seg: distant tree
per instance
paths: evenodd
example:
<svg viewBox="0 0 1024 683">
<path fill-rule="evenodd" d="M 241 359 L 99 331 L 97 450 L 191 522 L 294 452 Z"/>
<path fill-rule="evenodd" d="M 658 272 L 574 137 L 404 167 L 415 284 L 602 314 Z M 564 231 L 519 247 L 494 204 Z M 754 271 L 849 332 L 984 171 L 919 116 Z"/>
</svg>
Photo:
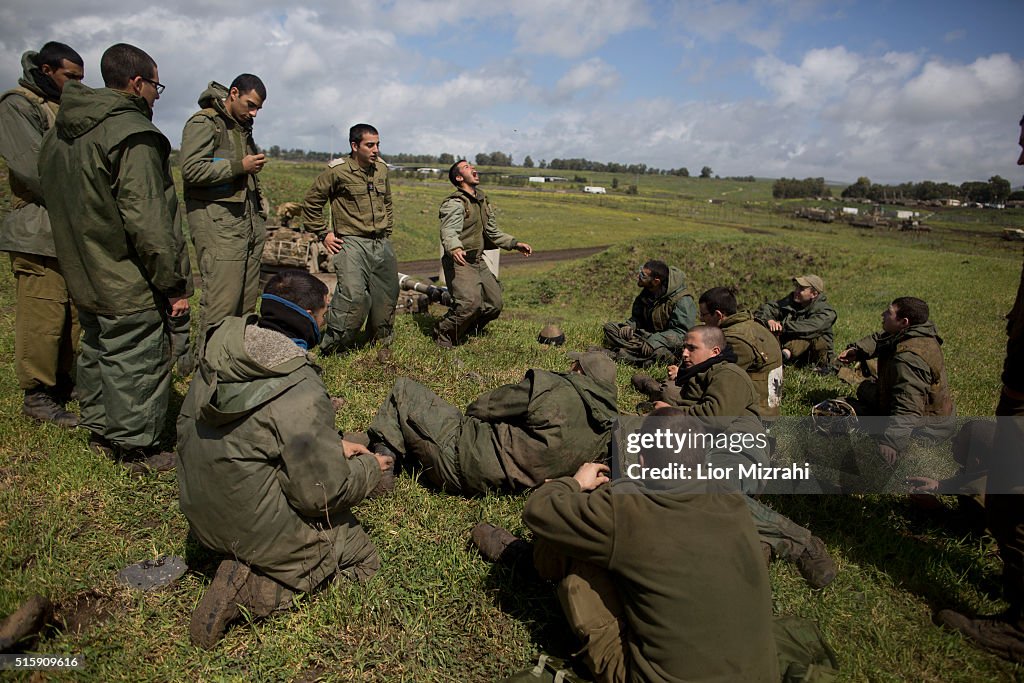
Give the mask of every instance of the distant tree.
<svg viewBox="0 0 1024 683">
<path fill-rule="evenodd" d="M 703 166 L 700 173 L 700 178 L 711 178 L 713 173 L 712 169 L 708 166 Z"/>
<path fill-rule="evenodd" d="M 455 163 L 455 158 L 452 154 L 448 153 L 442 153 L 437 157 L 437 162 L 442 165 L 450 166 Z"/>
<path fill-rule="evenodd" d="M 866 177 L 859 177 L 857 181 L 843 190 L 841 194 L 842 198 L 859 199 L 868 197 L 872 186 L 870 179 Z"/>
<path fill-rule="evenodd" d="M 631 195 L 638 195 L 638 187 L 634 184 L 630 184 L 626 190 L 626 194 Z"/>
<path fill-rule="evenodd" d="M 1008 197 L 1008 201 L 1024 201 L 1024 190 L 1017 190 L 1012 192 Z"/>
<path fill-rule="evenodd" d="M 279 158 L 281 155 L 281 148 L 277 145 L 270 146 L 269 155 L 272 158 Z"/>
<path fill-rule="evenodd" d="M 578 175 L 578 174 L 573 177 L 573 182 L 578 183 L 584 183 L 584 184 L 588 182 L 588 179 L 584 176 Z"/>
<path fill-rule="evenodd" d="M 534 167 L 534 163 L 531 157 L 532 156 L 527 155 L 524 159 L 523 163 L 523 167 L 526 168 L 532 168 Z"/>
<path fill-rule="evenodd" d="M 547 164 L 546 160 L 542 159 L 539 164 L 539 168 L 541 169 L 545 169 L 547 168 Z"/>
<path fill-rule="evenodd" d="M 968 181 L 961 184 L 960 189 L 961 194 L 966 201 L 980 203 L 988 203 L 992 201 L 992 187 L 990 183 L 978 181 Z"/>
<path fill-rule="evenodd" d="M 619 181 L 617 177 L 613 177 L 611 184 L 612 189 L 617 189 L 619 186 Z"/>
<path fill-rule="evenodd" d="M 1011 191 L 1011 186 L 1009 181 L 998 175 L 994 175 L 988 181 L 991 188 L 991 195 L 992 201 L 1000 203 L 1006 201 Z"/>
<path fill-rule="evenodd" d="M 831 196 L 831 192 L 825 183 L 824 178 L 807 178 L 802 180 L 782 178 L 773 183 L 772 191 L 773 197 L 779 199 L 813 197 L 824 197 Z"/>
</svg>

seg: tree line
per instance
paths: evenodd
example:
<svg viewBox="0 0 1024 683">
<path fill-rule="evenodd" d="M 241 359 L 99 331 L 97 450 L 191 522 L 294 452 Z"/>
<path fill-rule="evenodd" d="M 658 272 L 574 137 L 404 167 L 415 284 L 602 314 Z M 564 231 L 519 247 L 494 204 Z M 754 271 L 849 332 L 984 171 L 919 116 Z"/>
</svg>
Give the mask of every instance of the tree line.
<svg viewBox="0 0 1024 683">
<path fill-rule="evenodd" d="M 909 199 L 923 201 L 946 199 L 957 199 L 968 202 L 987 203 L 1002 203 L 1011 197 L 1011 182 L 995 174 L 987 182 L 979 181 L 969 181 L 956 185 L 944 182 L 925 181 L 916 183 L 908 182 L 896 185 L 889 185 L 872 183 L 868 177 L 862 177 L 842 191 L 841 197 L 853 199 L 867 199 L 880 202 Z"/>
</svg>

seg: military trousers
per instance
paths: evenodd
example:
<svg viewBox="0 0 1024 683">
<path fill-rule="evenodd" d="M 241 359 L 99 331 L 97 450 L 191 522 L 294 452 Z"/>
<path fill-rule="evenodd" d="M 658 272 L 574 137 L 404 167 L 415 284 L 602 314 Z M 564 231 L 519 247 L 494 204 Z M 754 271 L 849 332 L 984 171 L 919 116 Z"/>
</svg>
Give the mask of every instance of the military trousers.
<svg viewBox="0 0 1024 683">
<path fill-rule="evenodd" d="M 187 205 L 190 230 L 195 247 L 202 281 L 200 304 L 201 319 L 196 358 L 201 357 L 207 330 L 227 317 L 240 316 L 255 312 L 261 289 L 260 285 L 261 263 L 266 234 L 264 220 L 245 202 L 234 203 L 188 200 Z"/>
<path fill-rule="evenodd" d="M 74 383 L 72 375 L 80 334 L 77 312 L 71 300 L 56 258 L 33 254 L 12 252 L 10 256 L 12 269 L 16 282 L 15 347 L 15 372 L 20 388 L 25 391 L 42 390 L 52 391 L 60 398 L 65 398 Z"/>
<path fill-rule="evenodd" d="M 996 409 L 997 422 L 994 453 L 999 456 L 989 463 L 988 482 L 1005 490 L 1008 484 L 1017 494 L 986 493 L 985 504 L 989 529 L 996 540 L 1003 563 L 1003 587 L 1004 597 L 1015 612 L 1020 625 L 1024 627 L 1024 478 L 1021 474 L 1024 468 L 1024 395 L 1009 396 L 1004 389 Z"/>
<path fill-rule="evenodd" d="M 675 362 L 676 351 L 681 348 L 685 340 L 685 335 L 671 334 L 668 345 L 659 344 L 648 352 L 643 348 L 650 333 L 643 330 L 635 330 L 629 340 L 624 337 L 621 328 L 621 323 L 608 322 L 603 326 L 604 342 L 606 347 L 616 352 L 616 359 L 636 366 L 645 367 L 656 363 L 661 364 L 670 364 Z"/>
<path fill-rule="evenodd" d="M 157 445 L 165 423 L 171 385 L 171 353 L 170 336 L 165 317 L 157 308 L 124 315 L 106 316 L 80 310 L 79 316 L 83 332 L 80 354 L 77 365 L 77 380 L 80 409 L 80 426 L 106 438 L 111 443 L 127 448 L 151 448 Z"/>
<path fill-rule="evenodd" d="M 825 339 L 820 337 L 812 340 L 800 339 L 791 339 L 787 340 L 784 336 L 780 341 L 783 350 L 788 350 L 791 354 L 786 363 L 793 364 L 804 364 L 814 366 L 826 366 L 833 362 L 833 350 L 831 346 Z"/>
<path fill-rule="evenodd" d="M 468 265 L 457 264 L 447 253 L 442 258 L 442 265 L 448 287 L 454 300 L 452 306 L 436 327 L 435 331 L 438 338 L 456 344 L 462 343 L 469 332 L 477 332 L 490 322 L 498 318 L 503 306 L 501 285 L 488 267 L 481 251 L 467 253 Z"/>
<path fill-rule="evenodd" d="M 489 425 L 475 418 L 464 416 L 459 409 L 443 400 L 428 388 L 408 378 L 398 377 L 386 402 L 381 407 L 367 431 L 371 442 L 383 442 L 399 456 L 413 458 L 423 467 L 423 476 L 434 486 L 450 492 L 474 495 L 508 487 L 509 483 L 492 446 L 492 433 Z"/>
<path fill-rule="evenodd" d="M 322 353 L 334 353 L 344 351 L 363 343 L 378 341 L 388 345 L 392 338 L 396 303 L 399 291 L 397 272 L 397 261 L 389 239 L 382 236 L 377 238 L 342 236 L 344 242 L 332 261 L 337 281 L 335 292 L 331 300 L 320 346 Z"/>
</svg>

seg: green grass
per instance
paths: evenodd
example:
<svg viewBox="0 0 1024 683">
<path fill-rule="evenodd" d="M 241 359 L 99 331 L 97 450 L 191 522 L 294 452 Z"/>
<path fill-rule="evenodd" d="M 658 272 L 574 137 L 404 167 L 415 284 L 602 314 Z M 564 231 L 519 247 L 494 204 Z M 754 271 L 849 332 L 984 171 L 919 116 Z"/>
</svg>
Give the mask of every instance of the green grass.
<svg viewBox="0 0 1024 683">
<path fill-rule="evenodd" d="M 541 650 L 564 655 L 574 649 L 550 586 L 524 584 L 506 570 L 487 565 L 467 545 L 469 529 L 482 520 L 524 531 L 520 516 L 525 496 L 465 499 L 434 492 L 403 474 L 392 497 L 359 505 L 355 511 L 378 545 L 385 566 L 365 587 L 342 583 L 299 600 L 295 610 L 265 621 L 239 624 L 211 653 L 190 646 L 188 619 L 218 561 L 189 538 L 172 474 L 136 480 L 86 448 L 85 435 L 32 424 L 19 416 L 20 398 L 13 372 L 13 285 L 9 273 L 0 274 L 0 613 L 6 613 L 35 591 L 53 597 L 68 628 L 47 633 L 38 652 L 87 655 L 80 680 L 276 680 L 489 681 L 523 667 Z M 491 189 L 503 228 L 542 250 L 612 243 L 611 250 L 579 262 L 539 264 L 508 272 L 504 281 L 508 309 L 486 334 L 457 350 L 442 353 L 429 342 L 430 316 L 400 317 L 391 360 L 381 363 L 372 348 L 322 362 L 327 388 L 349 401 L 336 420 L 340 430 L 363 430 L 399 375 L 415 377 L 460 407 L 483 391 L 520 378 L 526 368 L 566 369 L 565 352 L 533 342 L 540 325 L 552 320 L 563 325 L 571 350 L 600 342 L 600 322 L 626 317 L 636 268 L 647 258 L 662 257 L 685 270 L 693 293 L 720 284 L 736 285 L 744 307 L 785 294 L 791 275 L 810 270 L 822 275 L 839 316 L 835 334 L 839 347 L 878 328 L 880 311 L 897 295 L 926 298 L 943 337 L 952 388 L 961 415 L 992 415 L 1005 339 L 1003 322 L 1020 274 L 1021 249 L 995 240 L 958 241 L 943 228 L 923 237 L 797 221 L 765 199 L 763 182 L 742 185 L 762 198 L 729 212 L 700 199 L 731 186 L 725 181 L 641 177 L 641 195 L 596 197 L 519 189 Z M 951 497 L 936 512 L 921 512 L 901 496 L 775 497 L 768 502 L 823 537 L 841 569 L 833 586 L 811 592 L 791 565 L 776 562 L 770 569 L 775 612 L 816 619 L 840 657 L 844 680 L 1011 680 L 1023 672 L 931 625 L 932 611 L 948 606 L 997 611 L 1000 564 L 992 540 L 968 525 Z M 436 208 L 449 189 L 441 182 L 396 182 L 396 249 L 403 260 L 436 256 Z M 144 595 L 117 586 L 113 575 L 124 565 L 163 554 L 182 555 L 193 570 L 172 587 Z M 840 381 L 797 370 L 786 374 L 784 412 L 803 416 L 820 397 L 848 392 Z M 318 171 L 316 166 L 272 164 L 264 179 L 275 202 L 297 199 Z M 632 369 L 619 367 L 620 408 L 628 413 L 641 397 L 628 384 Z M 913 456 L 948 467 L 948 449 L 921 449 Z M 950 232 L 983 213 L 950 213 Z M 177 403 L 187 388 L 180 380 L 175 387 Z M 995 231 L 988 223 L 970 229 Z"/>
</svg>

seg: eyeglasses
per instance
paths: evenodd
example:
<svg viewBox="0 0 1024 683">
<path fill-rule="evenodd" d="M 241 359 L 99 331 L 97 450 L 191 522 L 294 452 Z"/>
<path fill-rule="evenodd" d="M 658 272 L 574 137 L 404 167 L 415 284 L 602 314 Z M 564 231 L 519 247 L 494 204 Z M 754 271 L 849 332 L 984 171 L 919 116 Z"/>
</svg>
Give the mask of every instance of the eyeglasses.
<svg viewBox="0 0 1024 683">
<path fill-rule="evenodd" d="M 158 96 L 162 95 L 166 87 L 166 86 L 158 82 L 151 79 L 145 77 L 139 76 L 142 80 L 152 85 L 155 89 Z"/>
<path fill-rule="evenodd" d="M 645 273 L 644 269 L 642 266 L 638 271 L 637 275 L 639 279 L 645 281 L 650 280 L 654 275 L 650 273 Z"/>
</svg>

